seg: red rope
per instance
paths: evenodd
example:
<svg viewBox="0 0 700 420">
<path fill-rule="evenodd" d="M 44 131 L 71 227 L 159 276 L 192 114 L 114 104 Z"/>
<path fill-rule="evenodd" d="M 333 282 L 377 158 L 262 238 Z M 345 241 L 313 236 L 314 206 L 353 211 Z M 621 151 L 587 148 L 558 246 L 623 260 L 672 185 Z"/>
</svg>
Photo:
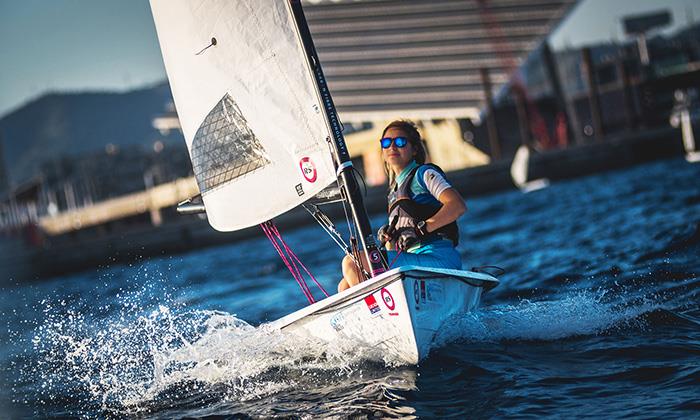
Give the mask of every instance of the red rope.
<svg viewBox="0 0 700 420">
<path fill-rule="evenodd" d="M 275 249 L 286 266 L 302 290 L 302 291 L 310 304 L 315 302 L 314 298 L 304 280 L 300 276 L 295 273 L 299 271 L 293 268 L 288 258 L 284 253 L 282 249 L 274 237 L 269 226 L 266 224 L 271 222 L 267 222 L 260 225 L 263 231 L 272 244 Z"/>
<path fill-rule="evenodd" d="M 326 297 L 329 297 L 329 295 L 324 288 L 307 268 L 300 260 L 298 257 L 291 249 L 284 240 L 278 230 L 276 226 L 272 225 L 273 231 L 277 236 L 280 241 L 283 245 L 286 251 L 302 268 L 313 281 Z"/>
<path fill-rule="evenodd" d="M 284 240 L 281 234 L 275 225 L 270 221 L 260 225 L 263 231 L 266 235 L 296 281 L 309 302 L 314 304 L 315 300 L 306 281 L 300 271 L 299 266 L 301 267 L 323 293 L 327 297 L 329 296 L 324 288 L 301 261 Z"/>
<path fill-rule="evenodd" d="M 390 264 L 389 263 L 389 267 L 390 269 L 397 260 L 402 251 L 400 248 L 397 252 L 397 254 Z"/>
</svg>

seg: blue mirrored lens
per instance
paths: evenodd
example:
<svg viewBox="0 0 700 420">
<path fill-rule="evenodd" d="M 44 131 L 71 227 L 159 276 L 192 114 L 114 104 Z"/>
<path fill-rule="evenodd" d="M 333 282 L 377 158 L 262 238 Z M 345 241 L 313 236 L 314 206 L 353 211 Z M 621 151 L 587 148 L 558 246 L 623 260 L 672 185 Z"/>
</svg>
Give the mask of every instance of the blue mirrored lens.
<svg viewBox="0 0 700 420">
<path fill-rule="evenodd" d="M 382 148 L 386 149 L 390 147 L 391 147 L 392 142 L 397 146 L 395 147 L 401 148 L 405 147 L 408 141 L 405 137 L 397 137 L 393 138 L 387 137 L 386 138 L 382 138 L 380 141 L 381 145 Z"/>
</svg>

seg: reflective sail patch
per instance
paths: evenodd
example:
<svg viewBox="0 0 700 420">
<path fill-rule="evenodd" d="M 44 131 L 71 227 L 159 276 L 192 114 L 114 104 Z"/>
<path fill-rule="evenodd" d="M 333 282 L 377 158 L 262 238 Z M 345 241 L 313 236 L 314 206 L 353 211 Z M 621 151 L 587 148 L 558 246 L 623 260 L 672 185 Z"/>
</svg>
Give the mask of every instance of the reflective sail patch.
<svg viewBox="0 0 700 420">
<path fill-rule="evenodd" d="M 261 168 L 270 163 L 268 155 L 253 132 L 249 127 L 245 118 L 237 105 L 230 95 L 226 94 L 207 115 L 195 134 L 192 145 L 192 160 L 194 172 L 201 193 L 203 193 Z"/>
</svg>

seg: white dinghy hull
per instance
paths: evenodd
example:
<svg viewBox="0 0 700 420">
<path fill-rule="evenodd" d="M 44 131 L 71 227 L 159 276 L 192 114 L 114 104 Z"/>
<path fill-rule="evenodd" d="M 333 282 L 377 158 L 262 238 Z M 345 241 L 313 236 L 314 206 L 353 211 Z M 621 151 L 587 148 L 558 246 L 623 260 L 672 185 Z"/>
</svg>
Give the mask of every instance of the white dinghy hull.
<svg viewBox="0 0 700 420">
<path fill-rule="evenodd" d="M 447 319 L 456 314 L 469 312 L 477 307 L 483 292 L 497 286 L 498 280 L 488 274 L 457 270 L 437 269 L 412 266 L 395 268 L 345 291 L 315 303 L 278 320 L 272 325 L 285 332 L 298 336 L 318 339 L 329 342 L 350 340 L 371 348 L 386 361 L 403 364 L 416 364 L 427 356 L 433 346 L 436 333 Z"/>
</svg>

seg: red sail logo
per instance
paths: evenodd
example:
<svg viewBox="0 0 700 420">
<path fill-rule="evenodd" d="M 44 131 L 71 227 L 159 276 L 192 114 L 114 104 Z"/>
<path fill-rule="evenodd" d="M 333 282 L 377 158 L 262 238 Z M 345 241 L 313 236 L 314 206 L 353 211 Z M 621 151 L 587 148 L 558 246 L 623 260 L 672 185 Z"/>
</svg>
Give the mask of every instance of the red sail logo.
<svg viewBox="0 0 700 420">
<path fill-rule="evenodd" d="M 305 157 L 300 160 L 300 167 L 303 175 L 306 180 L 311 183 L 315 182 L 317 178 L 317 171 L 315 166 L 312 160 L 308 157 Z"/>
</svg>

